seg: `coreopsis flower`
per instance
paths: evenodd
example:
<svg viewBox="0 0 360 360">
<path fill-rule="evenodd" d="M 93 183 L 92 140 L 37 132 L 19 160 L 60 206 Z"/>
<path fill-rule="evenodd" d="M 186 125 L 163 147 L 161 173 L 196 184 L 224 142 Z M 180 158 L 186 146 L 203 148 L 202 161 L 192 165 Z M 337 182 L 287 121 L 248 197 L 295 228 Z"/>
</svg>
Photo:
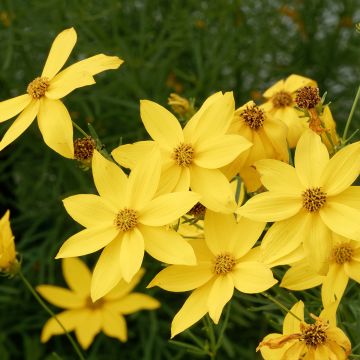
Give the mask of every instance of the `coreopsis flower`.
<svg viewBox="0 0 360 360">
<path fill-rule="evenodd" d="M 250 101 L 235 111 L 235 115 L 228 131 L 229 134 L 236 134 L 244 136 L 246 139 L 253 143 L 253 146 L 246 151 L 240 154 L 233 162 L 222 169 L 226 175 L 230 180 L 235 174 L 239 173 L 243 180 L 248 191 L 253 192 L 262 186 L 258 172 L 254 169 L 253 165 L 257 160 L 264 159 L 277 159 L 283 161 L 288 162 L 288 148 L 286 139 L 287 129 L 283 123 L 273 118 L 270 114 L 266 112 L 263 106 L 258 106 L 252 101 Z"/>
<path fill-rule="evenodd" d="M 14 241 L 14 237 L 12 232 L 9 219 L 10 215 L 10 211 L 8 209 L 0 220 L 0 272 L 2 272 L 11 275 L 16 271 L 16 266 L 18 263 L 16 257 L 16 253 Z"/>
<path fill-rule="evenodd" d="M 326 306 L 336 299 L 340 301 L 344 293 L 350 278 L 359 283 L 360 283 L 360 242 L 347 239 L 339 235 L 333 233 L 331 253 L 328 259 L 329 269 L 326 275 L 322 276 L 318 274 L 310 267 L 306 258 L 296 263 L 285 273 L 280 286 L 293 290 L 305 290 L 322 284 L 321 292 L 322 298 L 322 303 Z"/>
<path fill-rule="evenodd" d="M 75 331 L 76 338 L 83 349 L 87 349 L 91 344 L 98 333 L 102 330 L 107 336 L 116 338 L 123 342 L 127 342 L 127 328 L 124 316 L 144 309 L 151 310 L 158 308 L 160 304 L 157 300 L 147 295 L 135 292 L 131 292 L 138 283 L 143 275 L 144 271 L 143 268 L 135 275 L 130 283 L 127 283 L 123 280 L 119 281 L 115 288 L 102 299 L 93 302 L 90 296 L 91 273 L 86 265 L 79 258 L 70 258 L 62 260 L 62 269 L 65 280 L 70 289 L 60 287 L 51 285 L 40 285 L 36 287 L 37 291 L 50 303 L 65 310 L 57 314 L 56 317 L 68 332 Z M 46 342 L 54 335 L 64 334 L 64 330 L 58 323 L 55 318 L 51 318 L 45 324 L 42 330 L 41 337 L 41 342 Z"/>
<path fill-rule="evenodd" d="M 295 148 L 298 141 L 302 133 L 308 128 L 307 119 L 302 112 L 295 108 L 296 103 L 295 102 L 297 91 L 305 86 L 311 86 L 316 87 L 317 83 L 312 79 L 293 74 L 285 79 L 280 80 L 264 92 L 263 97 L 268 101 L 264 104 L 264 108 L 276 119 L 285 123 L 288 129 L 287 140 L 290 148 Z"/>
<path fill-rule="evenodd" d="M 144 152 L 152 148 L 156 143 L 160 146 L 162 158 L 162 174 L 159 186 L 159 192 L 182 191 L 190 189 L 202 196 L 201 203 L 206 207 L 218 212 L 232 213 L 236 207 L 229 182 L 219 169 L 234 160 L 236 156 L 250 147 L 251 143 L 240 135 L 226 134 L 234 113 L 234 101 L 232 93 L 217 93 L 207 99 L 203 105 L 182 129 L 176 117 L 166 109 L 152 101 L 142 100 L 140 107 L 143 124 L 153 140 L 134 144 L 121 146 L 113 151 L 112 154 L 116 161 L 125 167 L 129 167 L 142 157 Z"/>
<path fill-rule="evenodd" d="M 309 360 L 326 359 L 347 360 L 348 356 L 351 352 L 351 344 L 349 340 L 342 330 L 336 326 L 336 313 L 337 303 L 333 303 L 324 309 L 318 317 L 310 313 L 310 315 L 314 322 L 308 323 L 304 321 L 304 305 L 302 301 L 298 301 L 292 308 L 284 318 L 283 329 L 283 334 L 272 333 L 266 336 L 260 343 L 257 349 L 261 351 L 261 354 L 265 360 Z"/>
<path fill-rule="evenodd" d="M 46 144 L 55 151 L 65 157 L 74 158 L 73 139 L 73 131 L 72 122 L 68 111 L 60 99 L 79 87 L 95 84 L 93 76 L 105 70 L 118 68 L 124 62 L 116 56 L 111 57 L 103 54 L 96 55 L 78 62 L 61 71 L 60 70 L 68 59 L 77 39 L 77 35 L 74 28 L 63 30 L 55 39 L 51 48 L 46 62 L 40 77 L 36 77 L 27 87 L 27 93 L 5 101 L 0 102 L 0 123 L 20 114 L 7 131 L 0 142 L 0 151 L 16 139 L 29 127 L 37 116 L 40 131 Z"/>
<path fill-rule="evenodd" d="M 193 248 L 197 259 L 197 264 L 192 266 L 172 265 L 166 268 L 156 275 L 148 287 L 158 286 L 168 291 L 178 292 L 193 291 L 172 321 L 171 332 L 171 338 L 188 328 L 208 313 L 215 323 L 219 321 L 223 308 L 233 295 L 234 287 L 241 292 L 248 293 L 258 293 L 266 290 L 271 287 L 277 282 L 268 266 L 258 261 L 254 261 L 252 256 L 248 260 L 248 255 L 264 229 L 265 222 L 254 222 L 241 217 L 237 222 L 232 214 L 219 214 L 207 210 L 204 222 L 205 239 L 188 240 Z"/>
<path fill-rule="evenodd" d="M 320 137 L 308 129 L 301 137 L 296 148 L 295 159 L 295 168 L 282 162 L 274 160 L 260 160 L 255 165 L 257 170 L 261 175 L 261 180 L 263 184 L 269 191 L 257 195 L 252 198 L 244 205 L 237 210 L 239 214 L 257 221 L 275 222 L 265 235 L 261 246 L 266 258 L 266 262 L 271 262 L 273 257 L 285 256 L 303 243 L 306 258 L 317 272 L 324 274 L 328 271 L 328 261 L 331 251 L 331 231 L 353 240 L 360 240 L 360 187 L 351 185 L 359 175 L 360 165 L 360 142 L 354 143 L 343 148 L 330 159 L 326 147 L 321 141 Z"/>
<path fill-rule="evenodd" d="M 153 257 L 166 263 L 187 264 L 194 264 L 196 260 L 191 246 L 178 234 L 165 226 L 183 215 L 200 199 L 199 195 L 189 191 L 177 192 L 156 197 L 155 193 L 158 186 L 161 168 L 159 149 L 154 149 L 138 166 L 133 169 L 129 177 L 114 163 L 106 159 L 98 152 L 94 152 L 92 162 L 92 169 L 95 185 L 100 195 L 86 194 L 71 196 L 63 200 L 65 208 L 72 218 L 86 228 L 65 241 L 55 258 L 73 257 L 89 254 L 104 248 L 94 270 L 91 285 L 91 295 L 94 302 L 107 293 L 123 278 L 129 283 L 141 266 L 145 250 Z"/>
</svg>

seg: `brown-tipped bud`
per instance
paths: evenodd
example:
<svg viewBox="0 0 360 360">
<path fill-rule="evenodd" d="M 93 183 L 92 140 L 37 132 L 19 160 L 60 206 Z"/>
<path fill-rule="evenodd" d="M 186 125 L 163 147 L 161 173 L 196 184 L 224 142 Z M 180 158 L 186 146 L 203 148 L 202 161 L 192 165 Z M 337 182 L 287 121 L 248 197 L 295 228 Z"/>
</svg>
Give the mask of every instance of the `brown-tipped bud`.
<svg viewBox="0 0 360 360">
<path fill-rule="evenodd" d="M 74 141 L 74 158 L 79 161 L 84 162 L 89 162 L 92 158 L 94 150 L 96 147 L 96 142 L 93 138 L 89 137 L 84 137 L 86 138 L 79 138 Z"/>
<path fill-rule="evenodd" d="M 182 116 L 186 115 L 186 114 L 190 109 L 190 105 L 189 101 L 185 98 L 182 97 L 175 93 L 171 93 L 168 99 L 168 104 L 170 105 L 174 112 Z"/>
<path fill-rule="evenodd" d="M 306 86 L 301 88 L 297 91 L 295 101 L 298 107 L 302 109 L 312 109 L 314 108 L 320 103 L 321 99 L 319 95 L 319 88 L 310 86 Z"/>
<path fill-rule="evenodd" d="M 189 210 L 188 214 L 189 214 L 195 217 L 199 218 L 203 218 L 205 214 L 206 208 L 205 206 L 198 202 Z"/>
</svg>

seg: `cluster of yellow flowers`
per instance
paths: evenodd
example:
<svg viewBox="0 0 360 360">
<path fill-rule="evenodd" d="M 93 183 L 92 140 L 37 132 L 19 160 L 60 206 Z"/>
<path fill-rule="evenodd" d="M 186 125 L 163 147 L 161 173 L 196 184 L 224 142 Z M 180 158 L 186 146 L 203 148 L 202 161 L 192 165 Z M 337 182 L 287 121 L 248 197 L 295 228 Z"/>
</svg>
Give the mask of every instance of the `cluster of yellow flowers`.
<svg viewBox="0 0 360 360">
<path fill-rule="evenodd" d="M 74 195 L 63 200 L 64 206 L 71 217 L 85 229 L 67 239 L 55 258 L 63 258 L 63 274 L 71 290 L 42 284 L 36 289 L 47 301 L 66 309 L 56 317 L 68 331 L 74 330 L 82 347 L 86 349 L 100 330 L 122 341 L 126 341 L 126 326 L 123 315 L 142 309 L 156 309 L 160 303 L 145 294 L 129 293 L 139 281 L 143 273 L 142 264 L 145 251 L 153 258 L 168 265 L 155 276 L 147 287 L 157 286 L 172 292 L 193 291 L 172 321 L 171 338 L 190 327 L 206 314 L 217 324 L 225 306 L 233 296 L 234 290 L 249 294 L 264 292 L 276 284 L 271 268 L 281 265 L 291 265 L 279 285 L 292 290 L 303 290 L 322 284 L 323 312 L 309 323 L 304 321 L 304 304 L 298 301 L 285 317 L 283 334 L 269 334 L 258 346 L 265 360 L 288 359 L 347 359 L 351 351 L 351 345 L 345 334 L 336 326 L 336 310 L 350 278 L 360 283 L 360 187 L 352 185 L 360 173 L 360 142 L 349 144 L 338 136 L 329 106 L 320 97 L 316 82 L 298 75 L 292 75 L 278 82 L 263 94 L 266 103 L 258 105 L 251 101 L 236 109 L 232 92 L 212 94 L 196 112 L 187 100 L 172 94 L 170 102 L 175 112 L 188 120 L 183 128 L 172 113 L 155 102 L 143 99 L 140 103 L 141 120 L 152 140 L 122 145 L 112 151 L 110 156 L 96 148 L 96 139 L 86 138 L 73 141 L 73 128 L 70 116 L 60 99 L 76 88 L 93 84 L 93 76 L 101 71 L 118 68 L 123 60 L 101 54 L 81 61 L 60 72 L 76 41 L 75 29 L 68 29 L 59 34 L 53 44 L 42 74 L 28 85 L 27 94 L 0 103 L 0 122 L 20 114 L 0 142 L 1 150 L 21 135 L 37 116 L 40 130 L 46 144 L 63 156 L 84 161 L 91 167 L 94 183 L 99 195 L 87 194 Z M 0 269 L 6 271 L 17 260 L 7 212 L 0 222 Z M 46 323 L 41 337 L 43 341 L 64 331 L 53 318 Z M 82 261 L 75 258 L 103 249 L 92 274 Z M 127 176 L 121 166 L 131 170 Z"/>
</svg>

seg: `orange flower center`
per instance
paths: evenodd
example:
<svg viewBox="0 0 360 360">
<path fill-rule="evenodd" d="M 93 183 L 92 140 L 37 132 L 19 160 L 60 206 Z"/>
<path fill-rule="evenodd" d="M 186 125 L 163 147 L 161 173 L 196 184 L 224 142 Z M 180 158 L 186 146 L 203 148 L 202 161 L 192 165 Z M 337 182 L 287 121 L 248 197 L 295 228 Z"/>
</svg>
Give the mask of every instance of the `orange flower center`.
<svg viewBox="0 0 360 360">
<path fill-rule="evenodd" d="M 353 256 L 354 249 L 352 248 L 350 244 L 339 244 L 333 248 L 331 258 L 338 264 L 343 264 L 347 262 L 350 262 Z"/>
<path fill-rule="evenodd" d="M 127 208 L 123 208 L 125 209 L 120 210 L 116 216 L 114 222 L 114 224 L 119 231 L 125 232 L 129 231 L 136 227 L 138 223 L 138 215 L 137 211 L 132 209 Z"/>
<path fill-rule="evenodd" d="M 242 111 L 240 115 L 246 124 L 247 125 L 252 129 L 257 131 L 258 130 L 263 126 L 263 121 L 264 123 L 265 117 L 264 112 L 258 106 L 254 105 L 250 106 L 248 106 Z"/>
<path fill-rule="evenodd" d="M 328 325 L 323 322 L 319 319 L 313 324 L 301 324 L 301 334 L 300 341 L 304 341 L 308 347 L 316 347 L 326 342 L 327 338 L 326 329 L 327 331 Z"/>
<path fill-rule="evenodd" d="M 28 85 L 27 89 L 27 93 L 34 99 L 39 99 L 44 96 L 49 86 L 49 79 L 46 77 L 37 77 Z"/>
<path fill-rule="evenodd" d="M 223 253 L 216 256 L 214 262 L 213 272 L 217 275 L 224 275 L 232 271 L 234 267 L 236 264 L 236 260 L 234 256 L 232 254 L 228 253 Z"/>
<path fill-rule="evenodd" d="M 90 137 L 86 137 L 84 138 L 80 138 L 75 140 L 74 143 L 74 156 L 76 160 L 83 161 L 88 161 L 92 158 L 95 147 L 96 149 L 96 144 L 95 140 Z"/>
<path fill-rule="evenodd" d="M 314 188 L 310 188 L 304 191 L 302 195 L 303 197 L 303 206 L 307 211 L 312 212 L 316 212 L 325 205 L 326 201 L 326 193 L 323 192 L 320 187 L 316 187 Z"/>
<path fill-rule="evenodd" d="M 283 91 L 279 91 L 279 92 L 275 94 L 272 98 L 272 102 L 274 107 L 277 108 L 282 108 L 290 106 L 293 104 L 293 100 L 291 94 L 287 92 Z"/>
<path fill-rule="evenodd" d="M 319 95 L 319 88 L 315 87 L 307 86 L 304 87 L 299 89 L 296 96 L 295 101 L 298 107 L 302 109 L 310 109 L 315 108 L 317 104 L 321 101 L 321 99 Z"/>
<path fill-rule="evenodd" d="M 177 147 L 175 148 L 172 157 L 175 160 L 176 164 L 182 167 L 187 167 L 191 165 L 193 161 L 194 157 L 194 151 L 193 147 L 189 144 L 182 143 Z"/>
</svg>

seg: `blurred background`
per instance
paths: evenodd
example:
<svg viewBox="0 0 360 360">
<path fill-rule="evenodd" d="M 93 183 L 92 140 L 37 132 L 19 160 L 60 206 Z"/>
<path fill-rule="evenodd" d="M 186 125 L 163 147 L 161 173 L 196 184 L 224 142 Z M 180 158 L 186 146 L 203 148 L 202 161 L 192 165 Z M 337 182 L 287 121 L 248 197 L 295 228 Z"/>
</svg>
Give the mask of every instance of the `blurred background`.
<svg viewBox="0 0 360 360">
<path fill-rule="evenodd" d="M 238 107 L 250 99 L 261 102 L 261 94 L 275 82 L 294 73 L 312 78 L 318 82 L 322 94 L 326 91 L 340 134 L 348 116 L 359 82 L 360 36 L 354 25 L 360 21 L 360 6 L 357 0 L 232 1 L 228 0 L 200 1 L 122 0 L 46 0 L 0 0 L 0 101 L 25 93 L 28 82 L 40 75 L 53 39 L 63 29 L 74 26 L 78 34 L 78 40 L 68 64 L 98 53 L 120 56 L 125 62 L 118 71 L 108 71 L 96 76 L 97 85 L 76 90 L 64 101 L 74 120 L 86 129 L 86 122 L 92 123 L 109 152 L 121 143 L 144 139 L 145 133 L 139 115 L 139 99 L 151 99 L 165 106 L 171 92 L 195 98 L 197 106 L 213 92 L 233 90 Z M 0 153 L 0 217 L 9 207 L 18 251 L 22 254 L 24 272 L 33 284 L 51 284 L 64 285 L 60 264 L 54 257 L 64 240 L 80 229 L 64 210 L 60 200 L 72 194 L 94 192 L 91 173 L 82 171 L 74 161 L 61 158 L 44 144 L 36 123 L 17 140 Z M 54 337 L 45 345 L 39 344 L 40 331 L 48 316 L 33 300 L 19 281 L 0 278 L 0 360 L 19 359 L 55 359 L 54 351 L 64 359 L 75 359 L 66 337 Z M 164 304 L 157 312 L 144 312 L 128 316 L 129 340 L 125 345 L 100 333 L 87 353 L 88 359 L 189 359 L 195 356 L 169 342 L 171 320 L 188 294 L 176 294 L 154 289 L 148 292 Z M 228 329 L 219 359 L 257 359 L 254 349 L 265 334 L 281 329 L 282 312 L 262 296 L 237 296 L 233 301 Z M 354 345 L 360 341 L 360 325 L 353 320 L 360 317 L 358 290 L 350 286 L 342 310 L 346 315 L 345 325 Z M 148 270 L 140 288 L 142 292 L 152 276 L 161 268 L 146 258 Z M 312 301 L 317 314 L 319 290 L 313 290 L 296 297 L 306 299 L 311 308 Z M 278 288 L 273 293 L 290 307 L 295 301 L 295 297 Z M 5 133 L 11 121 L 0 125 L 0 137 Z M 359 126 L 358 110 L 353 120 L 352 130 Z M 91 266 L 99 254 L 85 258 Z M 177 338 L 182 341 L 190 341 L 184 334 Z M 201 323 L 194 331 L 202 335 Z"/>
</svg>

